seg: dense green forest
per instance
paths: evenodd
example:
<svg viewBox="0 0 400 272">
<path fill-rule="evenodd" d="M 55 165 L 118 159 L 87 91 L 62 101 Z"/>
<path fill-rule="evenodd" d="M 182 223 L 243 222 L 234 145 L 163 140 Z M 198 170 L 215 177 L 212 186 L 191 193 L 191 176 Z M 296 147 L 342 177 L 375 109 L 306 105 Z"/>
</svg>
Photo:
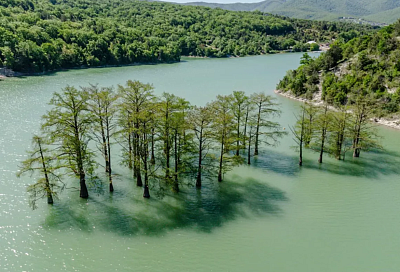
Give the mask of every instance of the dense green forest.
<svg viewBox="0 0 400 272">
<path fill-rule="evenodd" d="M 338 42 L 332 45 L 330 50 L 314 60 L 307 55 L 302 58 L 302 65 L 296 70 L 287 72 L 286 76 L 281 80 L 277 87 L 280 91 L 289 91 L 296 96 L 301 96 L 311 99 L 320 93 L 323 101 L 337 106 L 352 105 L 357 98 L 361 96 L 370 98 L 375 107 L 375 117 L 385 116 L 399 111 L 400 95 L 400 21 L 395 24 L 384 28 L 376 33 L 355 38 L 346 43 Z"/>
<path fill-rule="evenodd" d="M 339 17 L 354 17 L 376 22 L 387 23 L 394 23 L 400 16 L 400 2 L 395 0 L 352 0 L 354 1 L 338 0 L 321 1 L 311 0 L 265 0 L 265 1 L 254 3 L 238 3 L 226 4 L 199 2 L 189 3 L 187 5 L 198 5 L 237 11 L 258 11 L 271 13 L 295 18 L 324 20 L 338 20 Z"/>
<path fill-rule="evenodd" d="M 312 40 L 319 42 L 346 37 L 355 37 L 372 30 L 372 27 L 345 23 L 320 22 L 292 19 L 255 12 L 236 12 L 200 7 L 185 6 L 158 2 L 106 0 L 0 0 L 0 66 L 6 67 L 15 71 L 28 73 L 48 71 L 63 68 L 129 64 L 138 62 L 145 63 L 170 62 L 179 61 L 181 56 L 197 56 L 218 57 L 251 55 L 275 52 L 292 48 L 296 51 L 305 51 L 310 49 L 306 42 Z"/>
</svg>

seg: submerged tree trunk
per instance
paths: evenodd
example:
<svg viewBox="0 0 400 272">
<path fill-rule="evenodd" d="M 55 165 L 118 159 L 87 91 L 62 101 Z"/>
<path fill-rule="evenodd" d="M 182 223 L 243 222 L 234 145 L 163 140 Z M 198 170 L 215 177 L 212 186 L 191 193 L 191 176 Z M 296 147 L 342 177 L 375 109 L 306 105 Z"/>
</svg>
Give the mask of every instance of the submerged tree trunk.
<svg viewBox="0 0 400 272">
<path fill-rule="evenodd" d="M 111 154 L 110 135 L 110 125 L 108 119 L 106 121 L 106 130 L 107 148 L 106 147 L 107 152 L 106 156 L 108 157 L 108 168 L 109 186 L 109 191 L 112 192 L 114 191 L 113 183 L 112 179 L 112 175 L 111 158 Z"/>
<path fill-rule="evenodd" d="M 154 126 L 151 130 L 151 159 L 150 161 L 151 165 L 155 165 L 155 151 L 154 140 L 154 136 L 155 132 L 154 131 Z"/>
<path fill-rule="evenodd" d="M 175 165 L 174 174 L 173 191 L 177 193 L 179 192 L 178 178 L 179 156 L 178 151 L 177 134 L 178 134 L 177 130 L 175 130 L 174 137 L 174 163 Z"/>
<path fill-rule="evenodd" d="M 361 152 L 359 145 L 361 129 L 361 117 L 359 122 L 360 122 L 357 126 L 356 136 L 355 137 L 353 141 L 353 149 L 354 149 L 353 153 L 353 157 L 359 157 L 360 155 L 360 150 Z"/>
<path fill-rule="evenodd" d="M 252 137 L 251 133 L 251 129 L 250 127 L 250 132 L 248 145 L 247 160 L 248 165 L 252 164 L 251 163 L 251 141 Z"/>
<path fill-rule="evenodd" d="M 148 155 L 148 148 L 147 137 L 145 133 L 143 141 L 144 143 L 143 154 L 143 158 L 144 176 L 145 183 L 143 197 L 146 198 L 150 198 L 149 188 L 149 184 L 148 165 L 148 161 L 147 163 Z M 143 129 L 146 130 L 146 129 L 147 128 Z"/>
<path fill-rule="evenodd" d="M 85 181 L 85 173 L 80 173 L 80 196 L 81 198 L 85 198 L 85 199 L 89 197 L 87 187 Z"/>
<path fill-rule="evenodd" d="M 299 160 L 299 166 L 302 166 L 303 162 L 303 152 L 302 143 L 302 139 L 300 145 Z"/>
<path fill-rule="evenodd" d="M 84 159 L 82 155 L 80 135 L 77 116 L 75 114 L 74 119 L 74 134 L 75 140 L 74 138 L 75 144 L 75 149 L 77 165 L 78 168 L 77 171 L 79 173 L 80 183 L 80 197 L 85 199 L 89 197 L 87 187 L 85 181 L 85 174 L 83 165 L 83 161 Z"/>
<path fill-rule="evenodd" d="M 40 138 L 38 138 L 37 141 L 41 158 L 42 162 L 43 171 L 45 176 L 45 188 L 47 192 L 47 203 L 49 204 L 53 204 L 53 198 L 49 180 L 46 166 L 42 149 L 41 145 Z"/>
<path fill-rule="evenodd" d="M 309 146 L 311 142 L 313 126 L 312 124 L 313 122 L 313 117 L 310 113 L 309 119 L 308 130 L 307 136 L 305 140 L 305 146 L 308 147 L 309 147 Z"/>
<path fill-rule="evenodd" d="M 320 149 L 320 153 L 318 162 L 321 163 L 323 162 L 323 158 L 324 148 L 326 138 L 328 123 L 327 115 L 328 109 L 328 105 L 325 105 L 322 125 L 321 145 Z"/>
<path fill-rule="evenodd" d="M 246 110 L 246 114 L 244 127 L 243 142 L 243 147 L 245 151 L 246 149 L 246 138 L 247 128 L 249 113 L 249 105 Z"/>
<path fill-rule="evenodd" d="M 110 170 L 109 169 L 109 161 L 108 150 L 108 146 L 105 133 L 104 131 L 104 127 L 103 120 L 100 120 L 100 125 L 102 140 L 103 150 L 105 162 L 105 171 L 107 174 Z"/>
<path fill-rule="evenodd" d="M 299 143 L 299 150 L 300 148 L 299 157 L 299 166 L 302 166 L 303 162 L 303 145 L 305 129 L 304 127 L 305 115 L 305 111 L 303 107 L 302 119 L 301 126 L 301 132 Z"/>
<path fill-rule="evenodd" d="M 322 163 L 324 149 L 325 139 L 326 130 L 327 129 L 323 128 L 322 133 L 321 145 L 320 149 L 320 153 L 318 162 L 321 163 Z"/>
<path fill-rule="evenodd" d="M 337 144 L 336 142 L 337 147 L 336 152 L 336 156 L 335 156 L 337 160 L 341 160 L 342 158 L 342 149 L 344 138 L 344 131 L 340 131 L 340 133 L 338 135 Z"/>
<path fill-rule="evenodd" d="M 224 144 L 225 138 L 224 140 L 225 135 L 223 134 L 222 138 L 221 147 L 220 159 L 219 164 L 218 181 L 221 182 L 222 180 L 222 172 L 223 160 L 224 148 Z"/>
<path fill-rule="evenodd" d="M 239 156 L 240 148 L 240 118 L 241 112 L 241 108 L 239 105 L 239 110 L 237 124 L 237 141 L 236 152 L 236 156 Z"/>
<path fill-rule="evenodd" d="M 140 146 L 140 139 L 138 131 L 139 129 L 139 123 L 137 120 L 135 123 L 135 128 L 136 130 L 134 134 L 135 140 L 135 153 L 134 164 L 136 180 L 136 184 L 138 187 L 142 187 L 143 185 L 140 168 L 141 168 L 140 163 L 140 151 L 141 153 Z"/>
<path fill-rule="evenodd" d="M 169 129 L 169 115 L 168 110 L 167 108 L 165 117 L 166 121 L 165 132 L 164 140 L 164 144 L 166 160 L 166 166 L 165 177 L 168 181 L 170 178 L 170 148 Z"/>
<path fill-rule="evenodd" d="M 255 147 L 254 156 L 257 156 L 259 153 L 258 146 L 259 148 L 259 132 L 260 126 L 261 110 L 261 103 L 259 106 L 257 121 L 256 129 L 255 140 Z"/>
<path fill-rule="evenodd" d="M 83 167 L 83 160 L 80 149 L 80 144 L 77 149 L 77 162 L 80 181 L 80 197 L 83 198 L 88 198 L 88 192 L 87 187 L 85 181 L 85 173 Z"/>
<path fill-rule="evenodd" d="M 360 148 L 355 148 L 353 153 L 353 157 L 357 157 L 356 158 L 360 157 L 360 150 L 361 152 Z"/>
<path fill-rule="evenodd" d="M 144 186 L 144 190 L 143 197 L 146 198 L 150 198 L 149 187 L 150 186 L 146 185 Z"/>
<path fill-rule="evenodd" d="M 133 169 L 132 154 L 133 153 L 132 146 L 132 137 L 131 137 L 132 135 L 130 129 L 130 125 L 128 128 L 129 132 L 128 130 L 128 165 L 129 169 Z"/>
<path fill-rule="evenodd" d="M 201 174 L 202 166 L 202 151 L 203 145 L 202 147 L 203 141 L 203 130 L 201 127 L 200 131 L 199 144 L 199 155 L 198 166 L 198 170 L 196 182 L 196 186 L 197 188 L 201 188 L 202 178 L 202 172 Z"/>
<path fill-rule="evenodd" d="M 136 162 L 136 184 L 138 187 L 142 187 L 143 185 L 141 173 L 141 165 L 139 156 L 138 155 Z M 138 145 L 138 149 L 140 148 Z M 140 152 L 139 150 L 138 152 Z"/>
</svg>

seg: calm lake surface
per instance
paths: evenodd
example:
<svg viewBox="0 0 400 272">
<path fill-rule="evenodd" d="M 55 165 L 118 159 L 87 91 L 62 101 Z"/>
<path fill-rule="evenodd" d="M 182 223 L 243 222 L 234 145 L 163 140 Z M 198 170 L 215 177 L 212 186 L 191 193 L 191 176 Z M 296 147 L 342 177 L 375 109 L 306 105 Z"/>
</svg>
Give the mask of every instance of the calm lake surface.
<svg viewBox="0 0 400 272">
<path fill-rule="evenodd" d="M 185 187 L 177 197 L 170 193 L 161 200 L 153 192 L 151 200 L 142 199 L 142 189 L 136 187 L 127 170 L 120 166 L 113 168 L 121 177 L 115 179 L 115 191 L 113 195 L 92 187 L 88 201 L 80 199 L 78 191 L 65 191 L 53 207 L 41 201 L 38 210 L 32 211 L 28 206 L 25 187 L 34 181 L 29 177 L 17 179 L 15 174 L 29 147 L 32 134 L 38 131 L 41 116 L 50 108 L 46 105 L 54 92 L 67 85 L 82 86 L 94 83 L 104 86 L 123 84 L 130 79 L 154 84 L 156 93 L 169 92 L 184 97 L 194 104 L 203 105 L 219 94 L 228 94 L 235 90 L 242 90 L 249 93 L 264 91 L 275 96 L 282 106 L 283 113 L 279 120 L 285 128 L 295 122 L 294 116 L 300 103 L 274 95 L 273 90 L 286 71 L 297 67 L 302 54 L 281 54 L 233 59 L 185 59 L 181 63 L 67 71 L 45 76 L 12 79 L 0 82 L 1 133 L 0 140 L 0 271 L 238 271 L 355 272 L 398 271 L 400 264 L 400 158 L 399 131 L 387 128 L 379 128 L 386 152 L 362 153 L 362 158 L 342 162 L 326 157 L 323 166 L 317 163 L 317 153 L 306 153 L 303 169 L 298 167 L 296 153 L 291 147 L 294 143 L 291 136 L 285 137 L 277 148 L 266 148 L 251 167 L 243 166 L 232 171 L 220 185 L 215 181 L 204 181 L 204 186 L 200 192 L 193 187 Z"/>
</svg>

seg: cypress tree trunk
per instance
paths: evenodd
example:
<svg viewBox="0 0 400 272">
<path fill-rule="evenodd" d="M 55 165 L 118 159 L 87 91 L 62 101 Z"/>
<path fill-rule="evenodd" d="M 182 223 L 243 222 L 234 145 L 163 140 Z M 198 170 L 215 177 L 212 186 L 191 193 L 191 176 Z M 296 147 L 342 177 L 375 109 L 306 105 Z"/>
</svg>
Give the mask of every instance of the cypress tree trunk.
<svg viewBox="0 0 400 272">
<path fill-rule="evenodd" d="M 345 138 L 346 122 L 347 114 L 345 113 L 343 117 L 343 119 L 340 123 L 339 129 L 340 129 L 338 137 L 337 150 L 337 154 L 336 158 L 339 160 L 343 159 L 342 158 L 342 154 L 344 139 Z M 344 157 L 344 154 L 343 155 Z"/>
<path fill-rule="evenodd" d="M 138 187 L 142 187 L 143 185 L 141 174 L 141 170 L 140 155 L 140 141 L 138 133 L 136 133 L 136 156 L 135 160 L 136 166 L 136 184 Z"/>
<path fill-rule="evenodd" d="M 255 137 L 256 137 L 255 140 L 255 147 L 254 156 L 257 156 L 259 153 L 258 147 L 259 143 L 259 130 L 260 126 L 261 110 L 261 105 L 260 103 L 259 108 L 257 120 L 256 132 Z"/>
<path fill-rule="evenodd" d="M 323 162 L 322 159 L 323 158 L 324 146 L 326 134 L 326 129 L 325 126 L 322 130 L 322 136 L 321 145 L 319 158 L 318 162 L 321 163 Z"/>
<path fill-rule="evenodd" d="M 145 183 L 143 197 L 146 198 L 150 198 L 149 187 L 148 166 L 147 160 L 148 158 L 148 146 L 146 134 L 144 136 L 144 143 L 143 157 L 144 175 Z M 146 130 L 145 128 L 144 130 Z"/>
<path fill-rule="evenodd" d="M 78 118 L 75 114 L 74 116 L 74 120 L 75 140 L 74 138 L 75 144 L 76 160 L 77 164 L 80 181 L 80 197 L 85 199 L 89 197 L 87 187 L 85 181 L 85 174 L 83 166 L 83 159 L 81 147 L 80 136 L 78 122 L 77 118 Z"/>
<path fill-rule="evenodd" d="M 252 164 L 251 163 L 251 139 L 252 137 L 251 133 L 251 129 L 250 127 L 250 132 L 248 145 L 247 160 L 248 165 Z"/>
<path fill-rule="evenodd" d="M 112 175 L 111 158 L 111 153 L 110 136 L 110 129 L 108 120 L 106 120 L 107 141 L 107 149 L 108 163 L 108 168 L 109 186 L 109 191 L 111 192 L 115 191 L 114 190 L 112 179 Z"/>
<path fill-rule="evenodd" d="M 139 133 L 139 122 L 137 119 L 134 125 L 136 130 L 134 134 L 135 138 L 135 152 L 134 165 L 136 174 L 136 184 L 138 187 L 142 187 L 143 185 L 140 168 L 141 168 L 140 163 L 140 157 L 141 149 L 140 151 L 141 146 L 139 145 L 141 145 Z M 139 110 L 137 107 L 136 110 L 137 115 L 139 114 Z"/>
<path fill-rule="evenodd" d="M 239 112 L 237 124 L 237 143 L 236 152 L 236 156 L 239 156 L 240 146 L 240 119 L 241 109 L 239 105 Z"/>
<path fill-rule="evenodd" d="M 128 165 L 129 169 L 133 169 L 132 156 L 132 145 L 131 132 L 128 132 Z"/>
<path fill-rule="evenodd" d="M 85 181 L 85 173 L 81 172 L 80 175 L 80 197 L 83 198 L 87 199 L 89 197 L 87 187 Z"/>
<path fill-rule="evenodd" d="M 219 164 L 218 181 L 221 182 L 222 180 L 222 172 L 223 160 L 224 148 L 224 144 L 225 138 L 224 140 L 225 135 L 223 134 L 222 138 L 221 147 L 221 151 Z"/>
<path fill-rule="evenodd" d="M 303 151 L 302 147 L 303 143 L 301 142 L 303 142 L 301 139 L 300 143 L 300 147 L 299 160 L 299 166 L 302 166 L 303 160 Z"/>
<path fill-rule="evenodd" d="M 344 131 L 341 131 L 339 135 L 338 136 L 337 149 L 336 153 L 337 151 L 336 159 L 341 160 L 342 158 L 342 151 L 344 136 Z"/>
<path fill-rule="evenodd" d="M 353 153 L 353 157 L 357 157 L 357 159 L 360 155 L 360 148 L 355 148 Z"/>
<path fill-rule="evenodd" d="M 300 150 L 299 155 L 299 166 L 302 166 L 303 160 L 303 143 L 305 130 L 304 126 L 305 116 L 305 112 L 304 108 L 303 108 L 301 128 L 300 138 L 299 145 Z"/>
<path fill-rule="evenodd" d="M 175 128 L 174 139 L 174 159 L 175 167 L 174 176 L 174 180 L 173 191 L 177 193 L 178 191 L 179 193 L 178 176 L 178 161 L 179 163 L 178 155 L 177 138 L 177 133 L 178 133 L 176 129 Z"/>
<path fill-rule="evenodd" d="M 45 179 L 45 188 L 47 192 L 47 200 L 48 204 L 53 204 L 53 198 L 52 194 L 49 180 L 46 166 L 45 162 L 41 145 L 40 139 L 38 138 L 37 140 L 41 157 L 43 170 L 44 171 Z"/>
<path fill-rule="evenodd" d="M 363 121 L 363 113 L 362 111 L 358 119 L 356 135 L 353 141 L 353 149 L 354 147 L 353 157 L 359 157 L 360 155 L 360 151 L 361 151 L 359 147 L 360 138 L 361 130 L 361 125 Z"/>
<path fill-rule="evenodd" d="M 310 112 L 309 123 L 309 124 L 307 136 L 305 140 L 305 146 L 308 147 L 310 145 L 312 132 L 312 126 L 313 118 Z"/>
<path fill-rule="evenodd" d="M 151 130 L 151 162 L 150 160 L 151 165 L 155 165 L 155 153 L 154 148 L 155 150 L 154 143 L 154 126 Z"/>
<path fill-rule="evenodd" d="M 322 158 L 323 158 L 324 147 L 327 130 L 328 123 L 327 116 L 328 107 L 329 106 L 325 105 L 323 120 L 322 129 L 321 141 L 320 154 L 318 162 L 321 163 L 323 162 Z"/>
<path fill-rule="evenodd" d="M 107 173 L 110 171 L 109 166 L 110 168 L 109 164 L 108 147 L 108 146 L 105 133 L 104 132 L 104 127 L 103 122 L 100 118 L 101 134 L 102 138 L 103 150 L 105 162 L 105 172 Z"/>
<path fill-rule="evenodd" d="M 247 127 L 249 112 L 249 107 L 247 107 L 246 112 L 245 122 L 244 127 L 243 142 L 244 151 L 246 148 L 246 139 Z"/>
<path fill-rule="evenodd" d="M 131 137 L 132 141 L 132 154 L 133 172 L 133 178 L 136 179 L 137 175 L 137 162 L 136 158 L 137 154 L 136 137 L 134 133 L 133 132 Z"/>
<path fill-rule="evenodd" d="M 201 167 L 202 169 L 202 155 L 203 133 L 203 128 L 201 128 L 200 131 L 199 153 L 198 168 L 198 172 L 196 182 L 196 186 L 197 188 L 201 188 L 202 178 Z"/>
<path fill-rule="evenodd" d="M 146 185 L 144 186 L 144 190 L 143 197 L 146 198 L 150 198 L 149 187 L 150 186 Z"/>
<path fill-rule="evenodd" d="M 83 167 L 83 160 L 80 148 L 80 144 L 78 144 L 77 151 L 77 163 L 80 181 L 80 197 L 83 198 L 88 198 L 88 192 L 87 187 L 85 181 L 85 173 Z M 78 138 L 79 140 L 79 137 Z"/>
<path fill-rule="evenodd" d="M 166 114 L 165 119 L 166 117 L 165 137 L 164 141 L 166 160 L 166 170 L 165 177 L 166 179 L 170 179 L 170 154 L 169 129 L 169 120 L 168 107 L 166 110 Z"/>
</svg>

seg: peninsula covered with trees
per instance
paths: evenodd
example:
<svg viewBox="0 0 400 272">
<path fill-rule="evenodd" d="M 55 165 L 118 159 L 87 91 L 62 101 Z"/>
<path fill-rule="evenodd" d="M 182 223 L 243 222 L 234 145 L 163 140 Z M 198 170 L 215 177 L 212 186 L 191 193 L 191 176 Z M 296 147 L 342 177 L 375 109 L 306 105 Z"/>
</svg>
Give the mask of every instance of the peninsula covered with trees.
<svg viewBox="0 0 400 272">
<path fill-rule="evenodd" d="M 399 127 L 400 95 L 400 20 L 395 24 L 384 28 L 376 33 L 366 35 L 352 39 L 346 43 L 339 41 L 335 42 L 327 52 L 322 54 L 317 58 L 311 58 L 307 53 L 302 56 L 300 68 L 294 70 L 290 70 L 277 86 L 278 93 L 283 93 L 292 98 L 302 98 L 310 103 L 303 106 L 301 112 L 297 117 L 297 124 L 291 128 L 299 151 L 299 164 L 302 165 L 302 158 L 303 148 L 309 148 L 319 153 L 319 162 L 322 163 L 323 154 L 327 153 L 340 160 L 345 158 L 346 152 L 351 150 L 354 157 L 359 157 L 362 150 L 366 151 L 380 147 L 378 135 L 372 121 Z M 390 117 L 395 121 L 387 121 Z"/>
<path fill-rule="evenodd" d="M 303 56 L 300 67 L 295 70 L 290 70 L 277 86 L 278 91 L 289 93 L 294 96 L 322 101 L 339 108 L 345 106 L 355 106 L 358 99 L 369 100 L 368 104 L 372 105 L 372 113 L 368 116 L 378 118 L 398 114 L 400 101 L 400 20 L 397 23 L 384 28 L 377 32 L 354 38 L 346 43 L 339 41 L 335 42 L 327 52 L 314 59 L 307 54 Z"/>
<path fill-rule="evenodd" d="M 272 117 L 280 114 L 279 105 L 275 103 L 273 98 L 263 93 L 255 93 L 249 96 L 241 91 L 234 91 L 231 95 L 225 96 L 218 95 L 215 100 L 202 107 L 192 106 L 183 98 L 167 93 L 157 96 L 153 92 L 153 86 L 136 81 L 128 81 L 125 86 L 119 85 L 117 89 L 92 85 L 78 89 L 69 85 L 59 93 L 55 93 L 49 103 L 53 107 L 43 116 L 40 135 L 34 135 L 28 158 L 22 162 L 18 176 L 31 172 L 38 180 L 28 187 L 31 206 L 35 208 L 37 199 L 47 198 L 49 204 L 53 203 L 54 199 L 65 186 L 67 180 L 79 179 L 80 197 L 85 198 L 89 197 L 87 181 L 107 181 L 110 193 L 114 191 L 113 178 L 116 174 L 112 167 L 116 164 L 122 164 L 131 170 L 132 178 L 138 187 L 143 187 L 143 197 L 149 198 L 151 189 L 160 191 L 170 188 L 173 192 L 178 193 L 182 184 L 191 184 L 200 189 L 205 178 L 222 182 L 225 174 L 234 167 L 243 163 L 251 164 L 251 157 L 261 153 L 261 145 L 275 145 L 286 132 Z"/>
<path fill-rule="evenodd" d="M 17 72 L 30 73 L 40 73 L 64 68 L 91 67 L 109 65 L 123 65 L 135 63 L 151 63 L 180 61 L 181 56 L 218 57 L 255 55 L 285 50 L 306 51 L 311 48 L 307 41 L 329 42 L 334 39 L 347 40 L 373 31 L 373 27 L 347 23 L 310 21 L 270 15 L 260 12 L 238 12 L 157 2 L 106 0 L 0 0 L 0 66 Z"/>
</svg>

